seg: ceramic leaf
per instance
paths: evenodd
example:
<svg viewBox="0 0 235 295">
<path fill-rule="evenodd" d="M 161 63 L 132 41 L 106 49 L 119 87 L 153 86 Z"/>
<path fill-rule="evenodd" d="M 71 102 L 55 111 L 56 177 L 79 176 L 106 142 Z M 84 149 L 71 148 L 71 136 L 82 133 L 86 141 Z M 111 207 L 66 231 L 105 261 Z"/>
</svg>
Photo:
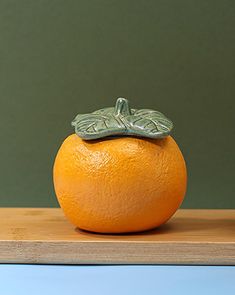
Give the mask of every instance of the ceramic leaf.
<svg viewBox="0 0 235 295">
<path fill-rule="evenodd" d="M 169 135 L 173 127 L 173 123 L 163 114 L 157 111 L 146 109 L 137 110 L 129 108 L 128 100 L 123 98 L 119 98 L 116 103 L 115 107 L 101 109 L 89 114 L 78 114 L 72 122 L 72 126 L 75 126 L 75 133 L 83 139 L 88 140 L 101 138 L 109 136 L 132 136 L 154 138 L 163 138 Z"/>
</svg>

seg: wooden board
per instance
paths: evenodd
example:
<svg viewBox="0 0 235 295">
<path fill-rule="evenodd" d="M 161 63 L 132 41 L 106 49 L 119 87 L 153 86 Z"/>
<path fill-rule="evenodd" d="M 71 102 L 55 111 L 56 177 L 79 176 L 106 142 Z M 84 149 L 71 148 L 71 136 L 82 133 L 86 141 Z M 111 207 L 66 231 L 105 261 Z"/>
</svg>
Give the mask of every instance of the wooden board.
<svg viewBox="0 0 235 295">
<path fill-rule="evenodd" d="M 65 219 L 61 209 L 55 208 L 0 208 L 0 263 L 26 263 L 61 264 L 186 264 L 235 265 L 235 210 L 179 210 L 168 223 L 157 229 L 143 233 L 126 235 L 110 235 L 94 234 L 76 229 Z"/>
</svg>

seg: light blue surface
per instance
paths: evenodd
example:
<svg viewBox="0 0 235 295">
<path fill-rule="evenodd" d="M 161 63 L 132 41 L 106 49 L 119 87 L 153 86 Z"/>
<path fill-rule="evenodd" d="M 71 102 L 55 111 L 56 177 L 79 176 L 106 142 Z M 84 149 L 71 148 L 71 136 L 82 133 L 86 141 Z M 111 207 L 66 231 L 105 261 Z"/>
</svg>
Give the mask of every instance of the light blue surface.
<svg viewBox="0 0 235 295">
<path fill-rule="evenodd" d="M 84 294 L 121 295 L 130 294 L 138 295 L 140 294 L 147 295 L 158 294 L 165 295 L 190 294 L 205 295 L 214 294 L 235 294 L 235 267 L 223 266 L 130 266 L 71 266 L 49 265 L 6 265 L 2 264 L 0 267 L 0 295 L 25 295 L 30 294 L 34 295 L 41 294 L 39 295 Z"/>
</svg>

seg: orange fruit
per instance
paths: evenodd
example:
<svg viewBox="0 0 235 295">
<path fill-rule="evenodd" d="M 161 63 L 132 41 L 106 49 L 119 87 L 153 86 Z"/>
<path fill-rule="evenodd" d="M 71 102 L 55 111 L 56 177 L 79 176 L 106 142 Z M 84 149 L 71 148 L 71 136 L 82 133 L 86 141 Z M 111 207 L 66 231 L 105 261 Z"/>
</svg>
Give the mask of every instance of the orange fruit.
<svg viewBox="0 0 235 295">
<path fill-rule="evenodd" d="M 55 161 L 53 173 L 55 191 L 60 205 L 68 219 L 79 228 L 90 231 L 104 233 L 119 233 L 143 231 L 156 227 L 166 222 L 175 212 L 182 202 L 186 191 L 187 178 L 185 161 L 177 144 L 171 136 L 161 139 L 153 139 L 129 137 L 117 137 L 88 141 L 82 140 L 78 135 L 74 134 L 66 138 L 59 150 Z"/>
</svg>

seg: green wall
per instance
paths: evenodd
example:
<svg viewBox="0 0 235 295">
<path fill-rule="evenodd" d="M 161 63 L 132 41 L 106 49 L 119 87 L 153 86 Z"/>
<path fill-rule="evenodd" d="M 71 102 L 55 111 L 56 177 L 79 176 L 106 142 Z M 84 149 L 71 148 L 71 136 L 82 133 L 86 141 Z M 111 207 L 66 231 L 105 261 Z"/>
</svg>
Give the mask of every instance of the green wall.
<svg viewBox="0 0 235 295">
<path fill-rule="evenodd" d="M 234 136 L 235 114 L 235 1 L 206 0 L 128 1 L 96 0 L 82 1 L 56 0 L 52 1 L 0 0 L 0 175 L 0 206 L 58 206 L 54 193 L 51 174 L 54 157 L 63 139 L 73 131 L 69 123 L 77 113 L 89 112 L 98 108 L 113 105 L 116 98 L 120 96 L 127 97 L 135 108 L 145 107 L 160 110 L 173 120 L 175 127 L 173 135 L 183 151 L 187 162 L 189 178 L 187 195 L 183 206 L 190 208 L 235 208 L 234 159 L 235 141 Z"/>
</svg>

